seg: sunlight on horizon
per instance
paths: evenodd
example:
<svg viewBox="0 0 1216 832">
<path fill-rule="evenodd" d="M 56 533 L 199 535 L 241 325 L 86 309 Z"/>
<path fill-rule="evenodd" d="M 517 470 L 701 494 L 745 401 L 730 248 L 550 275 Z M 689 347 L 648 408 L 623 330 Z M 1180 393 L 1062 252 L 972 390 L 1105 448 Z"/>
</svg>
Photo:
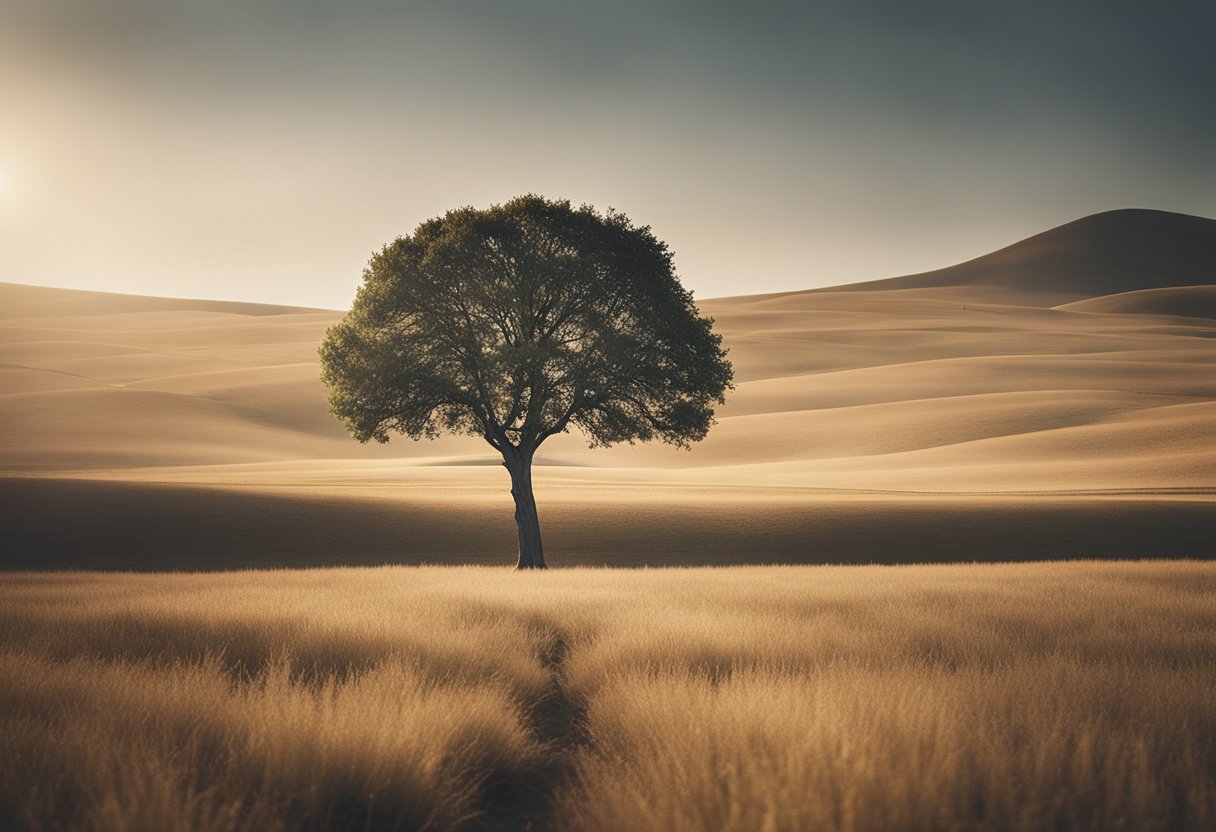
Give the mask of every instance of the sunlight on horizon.
<svg viewBox="0 0 1216 832">
<path fill-rule="evenodd" d="M 11 169 L 6 160 L 0 158 L 0 207 L 5 206 L 10 202 L 15 194 L 15 184 Z"/>
</svg>

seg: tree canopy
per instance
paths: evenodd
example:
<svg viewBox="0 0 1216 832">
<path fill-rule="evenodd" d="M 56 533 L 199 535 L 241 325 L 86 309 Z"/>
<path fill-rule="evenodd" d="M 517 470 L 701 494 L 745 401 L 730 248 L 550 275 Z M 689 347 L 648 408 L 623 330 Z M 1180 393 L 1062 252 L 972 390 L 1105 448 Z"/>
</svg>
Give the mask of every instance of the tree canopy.
<svg viewBox="0 0 1216 832">
<path fill-rule="evenodd" d="M 423 223 L 411 235 L 394 240 L 371 258 L 350 313 L 328 332 L 321 347 L 322 378 L 329 387 L 331 410 L 359 441 L 386 442 L 394 431 L 418 440 L 449 432 L 480 436 L 503 455 L 507 468 L 527 462 L 545 439 L 576 426 L 593 447 L 656 439 L 683 447 L 704 437 L 732 379 L 732 370 L 710 319 L 701 316 L 675 274 L 671 250 L 645 226 L 636 226 L 622 213 L 528 195 L 482 210 L 464 207 Z"/>
</svg>

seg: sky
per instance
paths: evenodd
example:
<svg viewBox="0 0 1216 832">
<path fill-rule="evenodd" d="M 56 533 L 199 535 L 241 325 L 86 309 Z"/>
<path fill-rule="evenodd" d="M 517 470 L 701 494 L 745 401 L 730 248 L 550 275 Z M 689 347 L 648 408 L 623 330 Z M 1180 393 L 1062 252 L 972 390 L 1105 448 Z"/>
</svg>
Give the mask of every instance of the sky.
<svg viewBox="0 0 1216 832">
<path fill-rule="evenodd" d="M 807 288 L 913 273 L 966 260 L 1072 219 L 1112 208 L 1145 207 L 1216 217 L 1216 2 L 1190 2 L 925 2 L 850 0 L 796 3 L 483 1 L 403 2 L 267 0 L 0 0 L 0 281 L 147 294 L 347 307 L 371 252 L 452 207 L 490 205 L 529 192 L 622 211 L 672 246 L 681 278 L 699 298 Z"/>
</svg>

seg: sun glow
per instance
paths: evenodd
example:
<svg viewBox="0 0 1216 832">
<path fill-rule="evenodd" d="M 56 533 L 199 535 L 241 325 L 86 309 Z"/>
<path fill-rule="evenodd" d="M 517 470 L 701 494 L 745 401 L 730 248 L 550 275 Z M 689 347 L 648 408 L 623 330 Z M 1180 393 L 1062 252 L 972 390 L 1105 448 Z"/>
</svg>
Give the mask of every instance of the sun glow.
<svg viewBox="0 0 1216 832">
<path fill-rule="evenodd" d="M 10 207 L 16 200 L 18 189 L 18 181 L 12 166 L 7 159 L 0 158 L 0 209 Z"/>
</svg>

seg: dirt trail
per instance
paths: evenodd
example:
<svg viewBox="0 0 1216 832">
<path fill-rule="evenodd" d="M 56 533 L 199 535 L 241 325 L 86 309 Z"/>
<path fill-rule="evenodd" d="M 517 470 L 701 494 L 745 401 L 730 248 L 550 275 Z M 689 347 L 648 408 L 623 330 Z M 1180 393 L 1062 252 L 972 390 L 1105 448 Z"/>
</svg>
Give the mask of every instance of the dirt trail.
<svg viewBox="0 0 1216 832">
<path fill-rule="evenodd" d="M 569 647 L 564 637 L 559 631 L 549 648 L 540 658 L 550 675 L 549 688 L 531 711 L 532 730 L 536 740 L 548 747 L 545 764 L 523 783 L 516 780 L 492 783 L 486 790 L 485 812 L 472 827 L 480 832 L 504 832 L 508 830 L 527 830 L 531 832 L 546 832 L 553 829 L 552 804 L 556 793 L 571 777 L 574 752 L 586 741 L 585 726 L 585 712 L 581 705 L 567 693 L 564 682 L 564 666 Z"/>
</svg>

